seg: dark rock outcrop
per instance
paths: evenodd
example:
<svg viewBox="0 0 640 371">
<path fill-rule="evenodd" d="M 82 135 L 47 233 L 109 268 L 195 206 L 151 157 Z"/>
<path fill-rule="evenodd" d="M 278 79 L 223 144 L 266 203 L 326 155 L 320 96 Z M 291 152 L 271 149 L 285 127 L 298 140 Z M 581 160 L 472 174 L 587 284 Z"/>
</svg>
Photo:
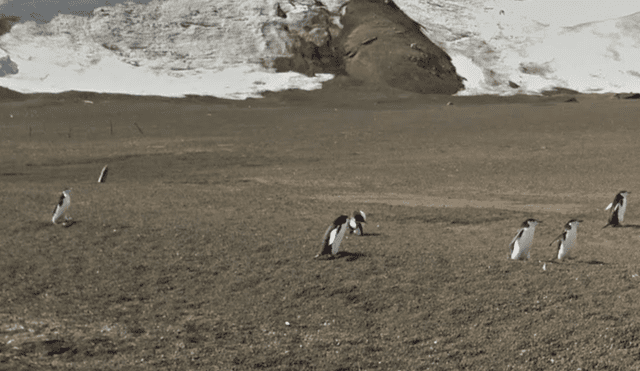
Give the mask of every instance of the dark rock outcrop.
<svg viewBox="0 0 640 371">
<path fill-rule="evenodd" d="M 24 94 L 14 91 L 10 89 L 6 88 L 0 86 L 0 101 L 18 100 L 26 100 L 28 96 Z"/>
<path fill-rule="evenodd" d="M 20 21 L 20 17 L 14 16 L 10 16 L 6 17 L 4 16 L 0 16 L 0 36 L 4 34 L 9 32 L 12 26 Z"/>
<path fill-rule="evenodd" d="M 317 4 L 311 7 L 305 14 L 303 19 L 292 22 L 288 19 L 268 24 L 263 27 L 263 33 L 269 40 L 289 40 L 280 49 L 285 49 L 288 56 L 275 58 L 271 64 L 278 72 L 293 71 L 311 75 L 321 73 L 345 74 L 366 84 L 390 87 L 403 90 L 425 94 L 453 94 L 464 88 L 462 78 L 458 76 L 449 56 L 432 42 L 422 33 L 420 25 L 411 19 L 390 0 L 352 0 L 340 8 L 340 22 L 335 21 L 338 15 L 327 10 L 324 6 Z M 343 25 L 341 30 L 336 23 Z"/>
<path fill-rule="evenodd" d="M 570 89 L 559 87 L 555 87 L 553 88 L 548 90 L 542 91 L 542 95 L 546 96 L 567 95 L 573 95 L 580 94 L 578 91 Z"/>
<path fill-rule="evenodd" d="M 267 41 L 268 48 L 277 48 L 284 49 L 285 56 L 276 57 L 271 63 L 270 67 L 274 67 L 277 72 L 293 71 L 312 76 L 317 73 L 328 73 L 339 74 L 344 71 L 341 53 L 334 39 L 340 32 L 340 28 L 337 22 L 339 17 L 330 11 L 320 3 L 316 2 L 303 13 L 298 12 L 292 20 L 278 4 L 278 16 L 284 20 L 265 24 L 261 30 Z"/>
<path fill-rule="evenodd" d="M 3 77 L 7 75 L 17 74 L 19 71 L 18 67 L 16 63 L 12 61 L 9 55 L 6 55 L 4 51 L 0 50 L 0 77 Z"/>
<path fill-rule="evenodd" d="M 390 0 L 352 0 L 343 7 L 341 21 L 344 27 L 337 40 L 339 46 L 343 51 L 345 72 L 350 76 L 368 83 L 385 85 L 395 88 L 425 94 L 453 94 L 464 88 L 462 78 L 458 76 L 449 56 L 426 37 L 421 31 L 421 26 L 411 19 Z"/>
<path fill-rule="evenodd" d="M 613 98 L 620 99 L 640 99 L 640 94 L 636 93 L 618 93 L 613 96 Z"/>
</svg>

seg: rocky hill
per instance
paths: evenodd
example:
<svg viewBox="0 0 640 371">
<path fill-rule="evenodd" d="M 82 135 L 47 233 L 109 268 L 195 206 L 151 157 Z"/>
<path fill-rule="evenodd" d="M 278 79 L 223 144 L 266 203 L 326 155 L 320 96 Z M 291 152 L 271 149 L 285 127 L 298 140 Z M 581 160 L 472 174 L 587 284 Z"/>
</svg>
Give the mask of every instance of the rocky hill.
<svg viewBox="0 0 640 371">
<path fill-rule="evenodd" d="M 463 89 L 462 78 L 458 76 L 449 56 L 422 33 L 422 26 L 410 18 L 390 0 L 371 1 L 367 0 L 353 0 L 343 7 L 341 21 L 345 25 L 338 39 L 338 46 L 345 51 L 344 60 L 345 72 L 350 76 L 370 83 L 386 85 L 404 90 L 427 94 L 454 94 L 459 90 Z"/>
<path fill-rule="evenodd" d="M 156 0 L 144 5 L 132 3 L 118 4 L 113 7 L 96 8 L 88 18 L 61 14 L 47 24 L 37 26 L 33 21 L 17 25 L 0 39 L 0 45 L 7 53 L 0 57 L 4 61 L 1 71 L 6 74 L 17 74 L 21 67 L 19 58 L 11 59 L 13 50 L 24 50 L 25 45 L 46 45 L 61 50 L 68 49 L 68 60 L 50 61 L 63 66 L 67 63 L 77 65 L 74 69 L 80 71 L 89 69 L 103 59 L 116 59 L 137 68 L 143 68 L 159 74 L 178 74 L 182 71 L 222 70 L 230 66 L 252 65 L 270 68 L 278 72 L 294 71 L 310 76 L 320 73 L 342 74 L 363 82 L 422 93 L 453 94 L 464 87 L 447 55 L 421 33 L 421 26 L 409 18 L 391 0 L 359 0 L 326 2 L 302 0 L 292 1 L 265 0 L 261 2 L 220 0 Z"/>
</svg>

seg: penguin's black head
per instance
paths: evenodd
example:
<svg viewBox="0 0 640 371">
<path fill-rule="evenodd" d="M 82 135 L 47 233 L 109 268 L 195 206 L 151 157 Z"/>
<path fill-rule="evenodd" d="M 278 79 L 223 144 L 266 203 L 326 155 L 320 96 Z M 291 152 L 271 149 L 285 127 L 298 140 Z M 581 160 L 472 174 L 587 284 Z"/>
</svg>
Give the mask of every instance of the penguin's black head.
<svg viewBox="0 0 640 371">
<path fill-rule="evenodd" d="M 622 202 L 622 200 L 626 198 L 626 196 L 631 192 L 626 191 L 622 191 L 617 194 L 616 195 L 614 199 L 614 204 Z"/>
<path fill-rule="evenodd" d="M 353 212 L 352 217 L 358 222 L 362 223 L 366 223 L 366 216 L 363 211 L 359 211 L 357 210 Z"/>
</svg>

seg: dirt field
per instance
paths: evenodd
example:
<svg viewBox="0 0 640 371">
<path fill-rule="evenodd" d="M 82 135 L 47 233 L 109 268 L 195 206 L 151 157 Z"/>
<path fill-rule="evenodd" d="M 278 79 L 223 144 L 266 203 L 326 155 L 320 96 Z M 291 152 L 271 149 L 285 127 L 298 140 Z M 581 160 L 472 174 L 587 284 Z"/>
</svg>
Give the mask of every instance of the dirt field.
<svg viewBox="0 0 640 371">
<path fill-rule="evenodd" d="M 289 92 L 241 102 L 202 98 L 177 100 L 84 94 L 68 94 L 0 102 L 0 289 L 0 369 L 295 370 L 628 370 L 640 367 L 640 308 L 639 293 L 640 191 L 640 102 L 578 95 L 578 103 L 564 103 L 569 96 L 504 98 L 423 96 L 337 84 L 320 92 Z M 333 218 L 359 208 L 367 213 L 366 235 L 343 240 L 343 256 L 333 260 L 314 260 L 323 233 Z M 508 245 L 521 223 L 530 216 L 539 220 L 529 262 L 508 261 Z M 556 248 L 549 245 L 571 218 L 583 218 L 572 260 L 550 263 Z M 631 191 L 624 228 L 603 228 L 607 220 L 606 204 L 622 189 Z M 51 212 L 61 191 L 72 187 L 70 215 L 76 223 L 68 228 L 51 225 Z M 95 182 L 105 163 L 110 169 L 106 184 Z"/>
</svg>

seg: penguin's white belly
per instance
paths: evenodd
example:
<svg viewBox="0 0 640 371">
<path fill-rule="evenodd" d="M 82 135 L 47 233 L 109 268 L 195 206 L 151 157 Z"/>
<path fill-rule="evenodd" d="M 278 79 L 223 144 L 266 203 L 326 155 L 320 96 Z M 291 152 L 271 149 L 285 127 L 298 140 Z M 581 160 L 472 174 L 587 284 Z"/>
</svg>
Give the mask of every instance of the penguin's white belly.
<svg viewBox="0 0 640 371">
<path fill-rule="evenodd" d="M 523 258 L 523 257 L 527 252 L 529 247 L 525 248 L 520 244 L 518 240 L 516 240 L 514 244 L 514 248 L 512 254 L 511 259 L 515 260 L 519 260 Z"/>
<path fill-rule="evenodd" d="M 528 259 L 530 258 L 530 249 L 533 237 L 533 231 L 526 231 L 521 237 L 514 242 L 514 247 L 511 258 L 515 260 Z"/>
<path fill-rule="evenodd" d="M 619 222 L 623 222 L 624 218 L 624 216 L 626 209 L 626 202 L 623 202 L 618 211 L 618 216 Z"/>
<path fill-rule="evenodd" d="M 569 251 L 569 247 L 567 243 L 567 241 L 563 241 L 560 243 L 560 247 L 558 253 L 557 259 L 562 259 L 567 255 Z"/>
<path fill-rule="evenodd" d="M 63 204 L 60 206 L 59 204 L 56 208 L 56 210 L 53 215 L 52 220 L 53 223 L 56 224 L 58 220 L 64 213 L 68 208 L 70 204 L 70 200 L 68 196 L 63 200 Z"/>
<path fill-rule="evenodd" d="M 331 231 L 329 241 L 329 245 L 332 245 L 334 243 L 336 235 L 338 231 L 338 229 L 336 228 Z"/>
<path fill-rule="evenodd" d="M 510 259 L 515 260 L 519 258 L 521 252 L 520 251 L 520 247 L 518 242 L 517 239 L 514 243 Z"/>
<path fill-rule="evenodd" d="M 567 239 L 561 242 L 560 248 L 558 252 L 558 259 L 562 259 L 568 255 L 570 251 L 574 244 L 576 237 L 571 235 L 567 237 Z"/>
<path fill-rule="evenodd" d="M 338 253 L 341 242 L 345 235 L 345 232 L 348 224 L 344 222 L 344 224 L 335 229 L 331 232 L 329 245 L 330 243 L 332 250 L 331 254 L 335 255 Z"/>
</svg>

